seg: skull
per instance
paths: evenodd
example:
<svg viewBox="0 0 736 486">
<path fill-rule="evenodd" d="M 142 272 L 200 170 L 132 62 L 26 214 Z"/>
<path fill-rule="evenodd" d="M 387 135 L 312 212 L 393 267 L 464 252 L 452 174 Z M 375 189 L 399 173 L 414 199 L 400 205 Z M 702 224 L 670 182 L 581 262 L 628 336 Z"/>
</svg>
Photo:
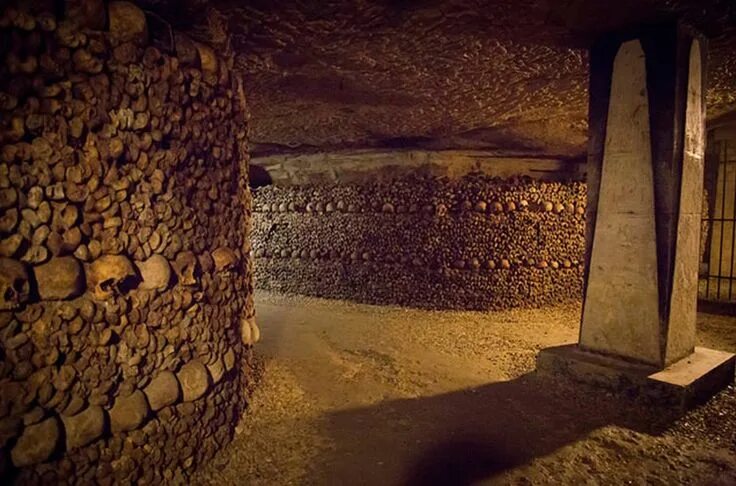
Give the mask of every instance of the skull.
<svg viewBox="0 0 736 486">
<path fill-rule="evenodd" d="M 135 287 L 139 280 L 132 263 L 125 255 L 104 255 L 93 262 L 89 267 L 88 278 L 89 283 L 92 287 L 93 296 L 98 300 L 107 300 L 113 296 L 122 294 Z"/>
<path fill-rule="evenodd" d="M 146 290 L 165 290 L 168 286 L 171 279 L 171 268 L 166 258 L 159 254 L 155 254 L 143 262 L 137 262 L 136 265 L 140 273 L 142 281 L 140 288 Z"/>
<path fill-rule="evenodd" d="M 217 272 L 228 272 L 234 270 L 238 263 L 238 256 L 234 251 L 226 247 L 220 247 L 213 251 L 212 258 Z"/>
<path fill-rule="evenodd" d="M 197 285 L 199 276 L 201 271 L 197 257 L 190 251 L 186 251 L 178 254 L 173 264 L 173 267 L 179 281 L 182 285 L 189 286 Z"/>
<path fill-rule="evenodd" d="M 30 290 L 30 286 L 28 274 L 23 264 L 17 261 L 7 258 L 0 258 L 0 310 L 15 310 L 28 301 Z"/>
</svg>

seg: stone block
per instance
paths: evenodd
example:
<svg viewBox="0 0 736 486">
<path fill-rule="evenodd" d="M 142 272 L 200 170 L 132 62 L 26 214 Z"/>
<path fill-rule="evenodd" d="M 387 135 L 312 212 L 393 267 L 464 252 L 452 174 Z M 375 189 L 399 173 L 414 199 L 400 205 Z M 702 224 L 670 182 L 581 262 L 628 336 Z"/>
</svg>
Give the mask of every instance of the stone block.
<svg viewBox="0 0 736 486">
<path fill-rule="evenodd" d="M 649 365 L 631 362 L 604 355 L 583 350 L 578 345 L 566 345 L 544 349 L 537 355 L 537 373 L 558 376 L 612 390 L 628 397 L 635 396 L 647 403 L 668 407 L 683 412 L 697 404 L 705 401 L 724 388 L 733 383 L 736 359 L 734 354 L 699 347 L 690 355 L 661 370 Z"/>
</svg>

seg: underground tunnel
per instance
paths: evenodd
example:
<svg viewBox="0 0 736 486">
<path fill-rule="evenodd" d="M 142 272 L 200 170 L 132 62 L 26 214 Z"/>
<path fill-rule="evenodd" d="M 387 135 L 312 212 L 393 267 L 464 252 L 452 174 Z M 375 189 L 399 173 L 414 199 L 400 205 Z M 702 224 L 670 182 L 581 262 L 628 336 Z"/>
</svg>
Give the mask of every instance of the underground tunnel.
<svg viewBox="0 0 736 486">
<path fill-rule="evenodd" d="M 626 1 L 468 0 L 239 1 L 235 0 L 11 0 L 0 5 L 0 478 L 2 484 L 398 484 L 736 484 L 736 390 L 733 383 L 736 342 L 736 4 L 724 0 Z"/>
</svg>

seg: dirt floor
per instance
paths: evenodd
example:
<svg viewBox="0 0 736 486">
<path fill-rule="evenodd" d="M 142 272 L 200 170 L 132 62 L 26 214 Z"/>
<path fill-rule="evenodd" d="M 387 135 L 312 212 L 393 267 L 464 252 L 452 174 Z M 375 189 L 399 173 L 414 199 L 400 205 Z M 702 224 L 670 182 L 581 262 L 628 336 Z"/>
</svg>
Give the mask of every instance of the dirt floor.
<svg viewBox="0 0 736 486">
<path fill-rule="evenodd" d="M 257 297 L 258 320 L 263 334 L 257 349 L 259 378 L 234 442 L 196 479 L 195 484 L 314 485 L 537 484 L 736 484 L 736 390 L 731 389 L 677 421 L 660 410 L 638 406 L 599 390 L 539 377 L 533 372 L 536 353 L 541 348 L 577 340 L 580 306 L 497 312 L 441 312 L 354 304 L 345 302 L 261 293 Z M 736 352 L 736 319 L 702 314 L 699 318 L 699 344 Z"/>
</svg>

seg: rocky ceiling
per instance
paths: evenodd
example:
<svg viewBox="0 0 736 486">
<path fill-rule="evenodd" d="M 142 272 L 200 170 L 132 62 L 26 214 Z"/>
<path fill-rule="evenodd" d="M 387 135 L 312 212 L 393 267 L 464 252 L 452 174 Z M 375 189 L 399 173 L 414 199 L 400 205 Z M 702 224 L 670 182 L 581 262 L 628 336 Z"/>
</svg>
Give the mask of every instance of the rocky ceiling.
<svg viewBox="0 0 736 486">
<path fill-rule="evenodd" d="M 406 0 L 192 0 L 171 3 L 149 0 L 148 5 L 196 35 L 207 35 L 216 23 L 229 30 L 238 65 L 244 73 L 252 112 L 251 135 L 256 153 L 378 147 L 472 148 L 497 150 L 501 153 L 574 157 L 585 153 L 587 100 L 587 43 L 602 32 L 633 24 L 679 15 L 705 32 L 711 39 L 709 118 L 714 118 L 736 109 L 736 10 L 733 0 Z"/>
</svg>

